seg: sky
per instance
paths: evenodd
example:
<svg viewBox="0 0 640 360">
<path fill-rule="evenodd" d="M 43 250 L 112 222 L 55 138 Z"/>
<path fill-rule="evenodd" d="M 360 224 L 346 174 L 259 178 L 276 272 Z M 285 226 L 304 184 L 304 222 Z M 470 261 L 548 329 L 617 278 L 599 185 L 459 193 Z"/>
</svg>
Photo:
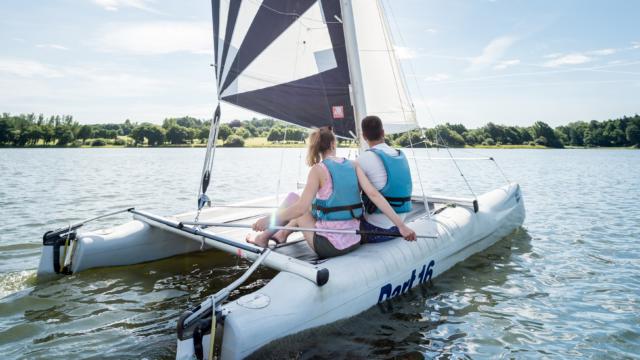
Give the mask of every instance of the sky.
<svg viewBox="0 0 640 360">
<path fill-rule="evenodd" d="M 640 1 L 622 0 L 383 0 L 420 124 L 426 126 L 448 122 L 476 128 L 490 121 L 501 124 L 526 126 L 540 120 L 555 126 L 578 120 L 601 120 L 640 113 L 640 28 L 637 24 Z M 209 119 L 216 104 L 214 72 L 211 66 L 213 53 L 210 4 L 207 0 L 29 0 L 31 1 L 0 1 L 0 111 L 14 113 L 70 114 L 81 123 L 122 122 L 127 119 L 157 123 L 168 117 L 189 116 Z M 259 116 L 232 106 L 224 106 L 223 121 Z"/>
</svg>

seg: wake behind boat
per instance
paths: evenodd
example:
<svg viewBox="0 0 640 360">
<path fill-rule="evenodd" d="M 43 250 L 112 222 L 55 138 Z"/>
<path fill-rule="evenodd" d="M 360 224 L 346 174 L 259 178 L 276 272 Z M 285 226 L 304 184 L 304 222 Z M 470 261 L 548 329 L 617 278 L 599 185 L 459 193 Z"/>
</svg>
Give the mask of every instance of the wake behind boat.
<svg viewBox="0 0 640 360">
<path fill-rule="evenodd" d="M 245 242 L 246 229 L 256 219 L 272 212 L 277 205 L 276 196 L 230 205 L 212 205 L 206 191 L 214 185 L 213 159 L 222 112 L 218 103 L 211 126 L 202 174 L 197 210 L 172 216 L 161 216 L 132 208 L 94 218 L 45 233 L 38 276 L 69 274 L 97 267 L 130 265 L 197 251 L 213 249 L 253 261 L 253 265 L 238 279 L 181 316 L 177 324 L 177 358 L 212 358 L 215 352 L 213 339 L 221 338 L 220 353 L 224 359 L 244 358 L 270 342 L 291 334 L 353 316 L 429 281 L 469 256 L 490 246 L 522 225 L 525 215 L 524 203 L 518 183 L 510 183 L 477 197 L 425 195 L 419 167 L 415 167 L 420 193 L 411 197 L 412 209 L 405 222 L 420 236 L 417 242 L 408 242 L 400 238 L 377 244 L 366 244 L 348 254 L 325 260 L 319 259 L 307 243 L 296 237 L 272 248 L 262 248 Z M 331 126 L 337 136 L 355 140 L 364 150 L 364 143 L 358 121 L 368 114 L 380 114 L 388 135 L 419 128 L 382 6 L 377 0 L 213 1 L 214 63 L 219 102 L 232 104 L 275 118 L 309 128 Z M 262 289 L 229 302 L 230 293 L 239 286 L 262 264 L 280 272 Z M 95 231 L 83 231 L 85 223 L 121 212 L 130 212 L 135 220 L 113 228 Z"/>
</svg>

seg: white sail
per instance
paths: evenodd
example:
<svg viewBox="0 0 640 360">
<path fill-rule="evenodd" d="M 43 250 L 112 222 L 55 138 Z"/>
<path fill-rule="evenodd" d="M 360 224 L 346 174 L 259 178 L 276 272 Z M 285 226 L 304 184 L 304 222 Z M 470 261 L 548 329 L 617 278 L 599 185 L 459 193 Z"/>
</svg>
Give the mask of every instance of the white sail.
<svg viewBox="0 0 640 360">
<path fill-rule="evenodd" d="M 386 134 L 403 132 L 418 127 L 414 108 L 409 95 L 401 68 L 395 53 L 391 35 L 380 0 L 351 0 L 352 5 L 363 85 L 366 107 L 366 115 L 377 115 L 382 119 Z"/>
</svg>

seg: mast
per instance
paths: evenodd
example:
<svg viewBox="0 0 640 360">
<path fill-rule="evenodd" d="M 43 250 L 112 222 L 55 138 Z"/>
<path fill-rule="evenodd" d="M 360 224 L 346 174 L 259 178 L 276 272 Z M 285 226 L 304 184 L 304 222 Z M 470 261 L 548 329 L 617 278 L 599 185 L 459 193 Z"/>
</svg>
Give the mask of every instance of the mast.
<svg viewBox="0 0 640 360">
<path fill-rule="evenodd" d="M 350 92 L 354 113 L 354 117 L 357 140 L 359 144 L 360 151 L 364 150 L 368 147 L 366 142 L 362 136 L 361 121 L 367 114 L 364 93 L 364 89 L 360 65 L 359 52 L 357 41 L 355 23 L 351 0 L 340 0 L 341 9 L 342 15 L 343 31 L 345 39 L 345 45 L 348 65 L 351 83 L 350 88 Z"/>
</svg>

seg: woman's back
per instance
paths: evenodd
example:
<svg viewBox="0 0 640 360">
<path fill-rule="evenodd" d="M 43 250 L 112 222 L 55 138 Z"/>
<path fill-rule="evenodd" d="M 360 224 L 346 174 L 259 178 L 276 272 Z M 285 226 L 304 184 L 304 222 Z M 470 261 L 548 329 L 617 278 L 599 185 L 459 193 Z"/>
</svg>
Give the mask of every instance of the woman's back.
<svg viewBox="0 0 640 360">
<path fill-rule="evenodd" d="M 315 165 L 319 168 L 321 176 L 320 182 L 321 186 L 316 194 L 316 198 L 320 204 L 325 200 L 330 200 L 337 192 L 341 195 L 346 195 L 350 197 L 346 202 L 351 203 L 357 198 L 359 204 L 359 191 L 355 169 L 350 163 L 353 175 L 345 177 L 341 176 L 335 178 L 335 184 L 329 168 L 336 164 L 343 165 L 350 160 L 342 158 L 331 157 Z M 351 218 L 338 220 L 330 219 L 330 216 L 318 216 L 317 211 L 314 216 L 317 218 L 316 227 L 320 228 L 338 230 L 355 230 L 359 229 L 359 215 L 362 210 L 352 209 L 342 211 L 354 214 Z M 341 250 L 360 242 L 360 235 L 348 234 L 328 233 L 318 232 L 318 235 L 324 236 L 334 245 L 336 249 Z M 343 174 L 349 171 L 342 171 Z M 328 161 L 334 162 L 327 164 Z M 347 206 L 353 204 L 346 204 Z"/>
</svg>

